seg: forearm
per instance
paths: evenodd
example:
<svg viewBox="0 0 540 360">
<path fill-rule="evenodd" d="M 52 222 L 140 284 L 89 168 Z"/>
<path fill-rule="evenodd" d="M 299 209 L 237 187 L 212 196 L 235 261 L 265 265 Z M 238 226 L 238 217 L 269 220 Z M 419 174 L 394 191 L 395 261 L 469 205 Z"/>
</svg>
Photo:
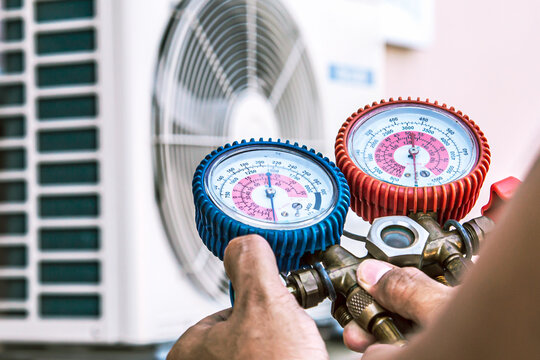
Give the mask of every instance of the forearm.
<svg viewBox="0 0 540 360">
<path fill-rule="evenodd" d="M 538 334 L 540 334 L 540 312 L 537 308 L 540 297 L 540 237 L 537 229 L 540 225 L 540 163 L 538 159 L 535 166 L 510 203 L 496 228 L 487 240 L 486 247 L 473 271 L 469 275 L 445 310 L 432 325 L 412 340 L 405 350 L 392 357 L 402 359 L 505 359 L 528 358 L 538 351 Z"/>
</svg>

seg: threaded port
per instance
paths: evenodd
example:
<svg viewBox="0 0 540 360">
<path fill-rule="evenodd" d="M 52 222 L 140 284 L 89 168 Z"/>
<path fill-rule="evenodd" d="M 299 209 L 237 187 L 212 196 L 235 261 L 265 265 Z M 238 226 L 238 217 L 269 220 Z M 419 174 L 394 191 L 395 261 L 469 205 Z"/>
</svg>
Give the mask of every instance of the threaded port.
<svg viewBox="0 0 540 360">
<path fill-rule="evenodd" d="M 354 320 L 352 316 L 348 311 L 347 307 L 345 305 L 341 305 L 343 306 L 340 306 L 334 311 L 333 316 L 343 328 L 349 323 L 349 322 Z"/>
</svg>

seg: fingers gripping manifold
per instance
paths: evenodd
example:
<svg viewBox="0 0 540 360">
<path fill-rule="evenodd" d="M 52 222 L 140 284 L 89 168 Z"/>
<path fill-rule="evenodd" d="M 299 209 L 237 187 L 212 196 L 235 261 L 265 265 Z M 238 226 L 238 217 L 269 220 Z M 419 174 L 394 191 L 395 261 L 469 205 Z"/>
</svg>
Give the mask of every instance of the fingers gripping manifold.
<svg viewBox="0 0 540 360">
<path fill-rule="evenodd" d="M 404 340 L 403 336 L 393 322 L 387 311 L 383 308 L 363 289 L 357 285 L 356 276 L 357 267 L 363 259 L 356 257 L 339 245 L 335 245 L 318 254 L 312 259 L 313 268 L 295 271 L 287 278 L 288 288 L 294 294 L 298 301 L 304 308 L 313 307 L 328 297 L 333 301 L 333 316 L 337 318 L 341 325 L 344 326 L 353 319 L 365 330 L 375 335 L 380 342 L 393 343 Z"/>
<path fill-rule="evenodd" d="M 476 253 L 485 236 L 494 225 L 490 218 L 480 217 L 469 221 L 461 225 L 455 221 L 442 227 L 438 224 L 435 214 L 423 214 L 419 213 L 409 216 L 394 216 L 379 218 L 375 220 L 367 236 L 366 244 L 369 254 L 364 258 L 358 258 L 337 244 L 305 260 L 312 268 L 298 270 L 290 274 L 287 279 L 289 291 L 295 296 L 302 307 L 307 308 L 315 306 L 328 297 L 333 301 L 332 313 L 342 327 L 354 319 L 365 330 L 375 335 L 380 342 L 403 343 L 403 336 L 395 325 L 390 314 L 383 308 L 363 289 L 357 285 L 356 271 L 360 263 L 368 257 L 386 261 L 398 266 L 413 266 L 419 268 L 434 278 L 443 277 L 448 284 L 455 285 L 470 264 L 470 255 Z M 455 229 L 449 230 L 452 225 Z"/>
</svg>

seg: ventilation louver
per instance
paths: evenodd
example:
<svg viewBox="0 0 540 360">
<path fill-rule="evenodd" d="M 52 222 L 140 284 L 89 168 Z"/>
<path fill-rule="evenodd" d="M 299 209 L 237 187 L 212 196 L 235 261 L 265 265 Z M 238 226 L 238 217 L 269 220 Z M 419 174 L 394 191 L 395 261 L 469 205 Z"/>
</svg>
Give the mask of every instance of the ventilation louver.
<svg viewBox="0 0 540 360">
<path fill-rule="evenodd" d="M 38 321 L 45 319 L 99 319 L 102 315 L 101 271 L 103 263 L 99 252 L 102 192 L 99 181 L 100 158 L 98 153 L 100 145 L 99 90 L 97 71 L 95 0 L 1 0 L 0 59 L 0 319 Z"/>
</svg>

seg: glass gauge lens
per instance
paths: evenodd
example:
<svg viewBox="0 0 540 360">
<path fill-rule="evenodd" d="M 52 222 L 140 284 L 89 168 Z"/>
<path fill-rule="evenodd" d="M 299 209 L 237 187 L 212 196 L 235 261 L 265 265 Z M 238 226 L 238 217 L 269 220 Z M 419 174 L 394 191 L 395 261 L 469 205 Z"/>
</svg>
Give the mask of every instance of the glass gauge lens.
<svg viewBox="0 0 540 360">
<path fill-rule="evenodd" d="M 224 212 L 236 220 L 266 229 L 282 229 L 301 228 L 317 222 L 334 208 L 336 200 L 336 184 L 325 168 L 315 161 L 299 153 L 277 146 L 269 146 L 261 147 L 254 146 L 226 152 L 212 163 L 205 177 L 205 188 L 213 202 Z"/>
<path fill-rule="evenodd" d="M 430 106 L 407 104 L 395 104 L 367 113 L 364 117 L 359 119 L 349 134 L 347 141 L 348 152 L 357 166 L 367 174 L 379 180 L 396 185 L 411 187 L 420 187 L 442 185 L 459 179 L 470 173 L 476 164 L 478 155 L 478 143 L 470 128 L 450 113 Z"/>
</svg>

